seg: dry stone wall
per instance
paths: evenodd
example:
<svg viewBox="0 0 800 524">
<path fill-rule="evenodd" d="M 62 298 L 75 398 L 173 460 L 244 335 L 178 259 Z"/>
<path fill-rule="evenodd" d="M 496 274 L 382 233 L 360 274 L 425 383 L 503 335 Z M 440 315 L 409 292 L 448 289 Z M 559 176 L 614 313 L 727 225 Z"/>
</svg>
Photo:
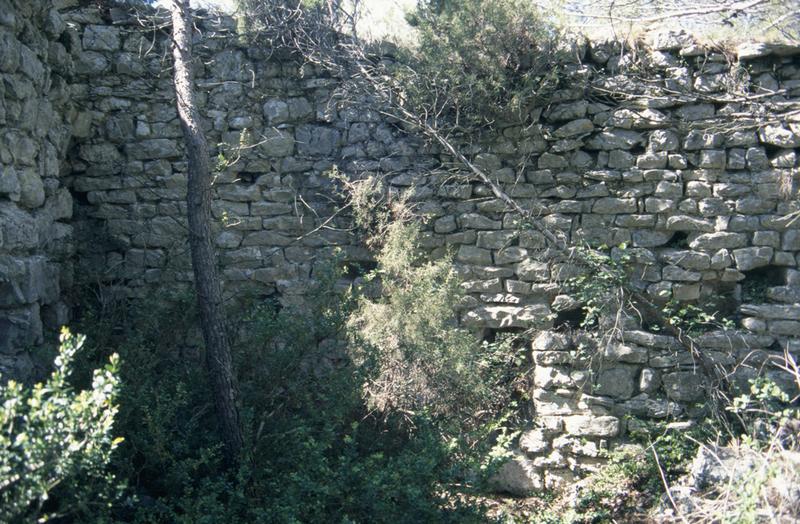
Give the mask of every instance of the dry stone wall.
<svg viewBox="0 0 800 524">
<path fill-rule="evenodd" d="M 71 195 L 61 182 L 62 165 L 69 144 L 71 111 L 69 78 L 72 64 L 67 42 L 62 40 L 65 25 L 57 11 L 49 4 L 24 0 L 1 0 L 0 5 L 0 373 L 20 377 L 28 377 L 34 366 L 26 349 L 43 342 L 43 326 L 54 327 L 67 322 L 67 306 L 60 300 L 62 289 L 71 285 L 72 228 L 69 223 L 73 209 Z"/>
<path fill-rule="evenodd" d="M 342 101 L 337 90 L 341 80 L 281 52 L 249 45 L 238 36 L 234 19 L 198 13 L 197 85 L 209 140 L 221 164 L 213 185 L 217 241 L 227 294 L 273 297 L 286 304 L 299 302 L 315 280 L 315 269 L 335 252 L 353 267 L 373 260 L 339 210 L 336 181 L 325 174 L 335 167 L 350 176 L 380 175 L 394 191 L 405 191 L 426 225 L 421 244 L 436 257 L 452 252 L 468 296 L 462 313 L 463 323 L 491 338 L 496 332 L 533 330 L 533 421 L 521 438 L 519 453 L 497 479 L 510 492 L 560 484 L 598 465 L 603 451 L 623 440 L 639 419 L 670 420 L 703 415 L 705 378 L 695 360 L 673 338 L 650 332 L 633 316 L 625 316 L 602 337 L 575 330 L 583 306 L 563 284 L 583 270 L 548 247 L 545 238 L 437 148 L 367 105 Z M 617 43 L 576 44 L 563 88 L 523 126 L 503 125 L 472 143 L 461 144 L 472 160 L 524 208 L 541 209 L 536 218 L 571 245 L 609 246 L 613 257 L 628 253 L 630 282 L 659 303 L 715 304 L 738 323 L 738 329 L 708 332 L 697 339 L 701 348 L 717 363 L 738 370 L 734 382 L 774 368 L 768 363 L 800 350 L 800 206 L 797 195 L 800 136 L 800 60 L 797 49 L 752 44 L 729 54 L 702 48 L 685 35 L 658 35 L 645 46 L 625 47 Z M 36 100 L 65 100 L 41 137 L 31 128 L 26 135 L 53 146 L 55 160 L 66 156 L 68 194 L 59 189 L 57 175 L 41 176 L 44 199 L 3 192 L 0 212 L 31 217 L 59 201 L 63 207 L 46 224 L 62 236 L 75 227 L 76 273 L 83 282 L 101 282 L 104 290 L 135 297 L 191 283 L 185 217 L 186 165 L 171 85 L 168 28 L 164 14 L 135 15 L 121 8 L 67 7 L 50 16 L 61 21 L 60 42 L 50 54 L 74 63 L 63 98 L 39 90 Z M 20 299 L 7 269 L 0 293 L 0 324 L 10 311 L 38 311 L 42 304 L 58 303 L 57 286 Z M 49 246 L 68 253 L 67 240 L 30 243 L 30 235 L 7 236 L 0 250 L 10 261 L 53 260 Z M 61 122 L 71 123 L 71 146 L 51 137 Z M 7 121 L 11 87 L 18 69 L 4 72 Z M 2 163 L 24 166 L 45 153 Z"/>
</svg>

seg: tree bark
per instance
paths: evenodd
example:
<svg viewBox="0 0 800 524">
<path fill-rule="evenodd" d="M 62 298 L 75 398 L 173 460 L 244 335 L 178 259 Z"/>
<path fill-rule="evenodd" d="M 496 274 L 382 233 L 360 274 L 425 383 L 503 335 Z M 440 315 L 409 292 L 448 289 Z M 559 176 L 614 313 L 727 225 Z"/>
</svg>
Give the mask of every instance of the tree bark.
<svg viewBox="0 0 800 524">
<path fill-rule="evenodd" d="M 212 386 L 216 409 L 227 458 L 233 461 L 238 460 L 243 444 L 243 437 L 236 402 L 236 392 L 233 377 L 231 353 L 222 304 L 222 297 L 211 234 L 211 182 L 208 146 L 197 108 L 193 84 L 192 53 L 192 26 L 188 0 L 172 0 L 171 8 L 173 28 L 174 84 L 177 108 L 181 123 L 188 160 L 188 189 L 187 193 L 189 238 L 189 243 L 202 331 L 206 347 L 206 363 Z"/>
</svg>

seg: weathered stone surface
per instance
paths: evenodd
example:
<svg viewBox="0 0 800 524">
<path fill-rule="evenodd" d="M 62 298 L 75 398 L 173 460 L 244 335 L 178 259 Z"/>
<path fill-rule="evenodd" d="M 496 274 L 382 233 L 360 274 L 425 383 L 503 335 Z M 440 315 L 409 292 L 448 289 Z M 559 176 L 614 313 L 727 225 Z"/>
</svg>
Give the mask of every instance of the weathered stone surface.
<svg viewBox="0 0 800 524">
<path fill-rule="evenodd" d="M 520 307 L 512 306 L 487 306 L 468 311 L 464 316 L 464 323 L 469 326 L 476 326 L 494 328 L 547 328 L 553 323 L 550 317 L 550 310 L 545 304 L 535 304 Z"/>
<path fill-rule="evenodd" d="M 627 150 L 644 143 L 644 139 L 641 133 L 626 130 L 616 129 L 609 129 L 596 134 L 586 142 L 586 147 L 590 149 L 605 150 L 609 150 L 620 149 Z"/>
<path fill-rule="evenodd" d="M 678 403 L 669 401 L 665 399 L 651 399 L 644 393 L 622 403 L 618 406 L 621 414 L 659 419 L 679 416 L 683 411 L 682 407 Z"/>
<path fill-rule="evenodd" d="M 527 453 L 535 454 L 537 453 L 541 453 L 548 450 L 550 446 L 550 443 L 543 429 L 533 429 L 523 433 L 520 437 L 520 449 Z"/>
<path fill-rule="evenodd" d="M 165 139 L 148 139 L 136 143 L 126 144 L 125 149 L 126 155 L 135 160 L 144 160 L 181 157 L 181 153 L 178 149 L 177 142 L 173 140 Z"/>
<path fill-rule="evenodd" d="M 316 156 L 314 155 L 327 156 L 333 154 L 335 148 L 339 145 L 340 137 L 339 131 L 333 128 L 321 126 L 303 125 L 298 127 L 296 132 L 297 150 L 300 155 Z"/>
<path fill-rule="evenodd" d="M 792 305 L 774 304 L 744 304 L 739 307 L 741 314 L 770 319 L 777 319 L 800 320 L 800 305 L 796 304 Z"/>
<path fill-rule="evenodd" d="M 704 398 L 704 385 L 706 381 L 700 372 L 678 372 L 665 374 L 662 379 L 668 397 L 674 400 L 682 402 L 698 402 Z"/>
<path fill-rule="evenodd" d="M 500 467 L 500 469 L 496 474 L 492 476 L 489 482 L 493 489 L 499 492 L 507 493 L 517 496 L 527 496 L 533 491 L 542 489 L 544 485 L 541 471 L 534 467 L 533 462 L 520 453 L 518 453 Z"/>
<path fill-rule="evenodd" d="M 793 132 L 792 130 L 780 125 L 767 125 L 759 130 L 759 137 L 762 142 L 771 145 L 784 148 L 795 148 L 800 147 L 800 134 Z"/>
<path fill-rule="evenodd" d="M 572 121 L 558 128 L 554 132 L 554 136 L 562 138 L 586 134 L 592 132 L 594 128 L 591 120 L 585 118 Z"/>
<path fill-rule="evenodd" d="M 624 344 L 613 342 L 606 346 L 603 353 L 604 358 L 613 362 L 636 363 L 642 364 L 648 362 L 648 352 L 646 348 L 630 344 Z"/>
<path fill-rule="evenodd" d="M 600 416 L 576 415 L 564 417 L 564 422 L 565 430 L 568 434 L 577 436 L 598 437 L 614 437 L 619 433 L 620 427 L 620 422 L 618 418 L 610 416 Z"/>
<path fill-rule="evenodd" d="M 719 232 L 700 235 L 690 242 L 690 248 L 702 251 L 715 251 L 723 248 L 728 249 L 736 248 L 745 246 L 747 242 L 747 236 L 740 233 Z"/>
<path fill-rule="evenodd" d="M 741 271 L 745 271 L 769 265 L 772 259 L 774 251 L 772 247 L 749 247 L 751 248 L 733 249 L 732 254 L 737 267 Z"/>
<path fill-rule="evenodd" d="M 570 339 L 563 334 L 550 331 L 542 331 L 533 341 L 532 348 L 537 351 L 562 351 L 570 349 L 571 345 Z"/>
<path fill-rule="evenodd" d="M 98 25 L 90 25 L 85 28 L 83 36 L 83 48 L 87 50 L 102 51 L 116 51 L 121 47 L 120 32 L 118 28 Z"/>
<path fill-rule="evenodd" d="M 635 384 L 634 379 L 637 372 L 636 368 L 632 366 L 621 366 L 601 370 L 598 375 L 597 382 L 593 392 L 599 395 L 603 395 L 615 398 L 625 399 L 631 397 L 635 390 Z"/>
</svg>

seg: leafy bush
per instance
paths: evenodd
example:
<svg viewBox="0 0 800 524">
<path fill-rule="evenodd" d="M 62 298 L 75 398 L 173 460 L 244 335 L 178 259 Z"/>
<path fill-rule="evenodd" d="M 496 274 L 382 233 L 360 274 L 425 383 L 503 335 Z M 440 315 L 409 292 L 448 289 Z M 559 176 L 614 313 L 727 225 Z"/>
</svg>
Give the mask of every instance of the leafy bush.
<svg viewBox="0 0 800 524">
<path fill-rule="evenodd" d="M 423 416 L 414 418 L 415 432 L 409 433 L 398 417 L 378 417 L 364 404 L 363 385 L 373 368 L 352 365 L 342 344 L 350 300 L 335 289 L 341 272 L 321 264 L 315 271 L 318 282 L 305 304 L 284 307 L 268 302 L 247 305 L 230 316 L 239 320 L 234 348 L 246 438 L 246 458 L 238 468 L 228 469 L 223 463 L 213 416 L 213 404 L 200 354 L 185 342 L 197 328 L 191 297 L 158 296 L 136 308 L 121 307 L 117 318 L 94 318 L 90 323 L 107 337 L 103 343 L 116 348 L 122 356 L 119 427 L 126 440 L 113 465 L 129 482 L 133 504 L 117 507 L 116 519 L 128 522 L 360 522 L 480 521 L 480 509 L 449 500 L 448 486 L 461 474 L 451 444 L 443 440 L 436 426 Z"/>
<path fill-rule="evenodd" d="M 416 244 L 419 233 L 418 225 L 395 222 L 388 227 L 384 246 L 378 257 L 378 270 L 370 278 L 379 278 L 382 291 L 379 299 L 362 297 L 357 310 L 350 320 L 356 357 L 360 363 L 374 362 L 377 371 L 366 386 L 370 403 L 379 410 L 412 413 L 427 411 L 435 416 L 475 410 L 486 395 L 486 385 L 482 380 L 481 346 L 476 337 L 458 325 L 454 307 L 461 295 L 459 279 L 449 258 L 425 263 L 421 258 Z"/>
<path fill-rule="evenodd" d="M 405 90 L 406 101 L 414 106 L 414 112 L 438 119 L 443 117 L 452 124 L 469 129 L 490 126 L 500 120 L 520 124 L 529 122 L 529 112 L 558 86 L 559 54 L 556 44 L 557 30 L 542 18 L 532 3 L 524 0 L 429 0 L 418 3 L 417 9 L 410 14 L 409 21 L 419 31 L 419 45 L 402 60 L 410 67 L 400 67 L 397 71 Z"/>
<path fill-rule="evenodd" d="M 115 402 L 119 384 L 117 355 L 112 355 L 106 367 L 93 371 L 91 389 L 76 391 L 70 383 L 74 360 L 86 337 L 73 335 L 63 328 L 54 370 L 46 383 L 39 383 L 30 388 L 10 380 L 0 391 L 0 522 L 45 521 L 62 517 L 90 518 L 94 522 L 102 522 L 119 491 L 119 483 L 109 468 L 113 452 L 122 439 L 112 437 L 112 430 L 117 412 Z"/>
</svg>

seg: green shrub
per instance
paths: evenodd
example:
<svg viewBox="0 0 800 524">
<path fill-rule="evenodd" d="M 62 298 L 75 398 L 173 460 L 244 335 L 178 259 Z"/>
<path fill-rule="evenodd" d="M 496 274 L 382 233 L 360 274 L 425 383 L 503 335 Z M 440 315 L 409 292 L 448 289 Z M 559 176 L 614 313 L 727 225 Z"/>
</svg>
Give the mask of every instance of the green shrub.
<svg viewBox="0 0 800 524">
<path fill-rule="evenodd" d="M 120 492 L 118 481 L 109 468 L 113 452 L 122 439 L 112 437 L 112 429 L 117 411 L 115 403 L 118 387 L 118 358 L 113 354 L 106 366 L 93 372 L 91 389 L 76 391 L 70 383 L 74 360 L 85 339 L 63 328 L 54 370 L 46 382 L 37 384 L 30 388 L 12 381 L 0 389 L 0 522 L 42 522 L 57 518 L 68 517 L 103 522 L 111 505 Z"/>
<path fill-rule="evenodd" d="M 197 325 L 191 297 L 156 296 L 139 307 L 121 308 L 117 318 L 93 318 L 91 323 L 108 337 L 104 341 L 122 354 L 119 427 L 126 440 L 113 466 L 129 482 L 133 504 L 118 507 L 117 519 L 130 522 L 365 522 L 479 521 L 481 510 L 451 500 L 447 488 L 461 472 L 449 443 L 443 440 L 435 425 L 423 416 L 414 418 L 415 431 L 411 434 L 397 417 L 376 416 L 365 403 L 363 385 L 373 368 L 353 365 L 342 342 L 351 301 L 335 289 L 341 273 L 332 266 L 315 268 L 317 284 L 304 304 L 284 307 L 268 302 L 237 308 L 230 317 L 238 320 L 234 359 L 238 373 L 242 417 L 247 441 L 246 458 L 238 468 L 226 469 L 221 459 L 211 397 L 200 354 L 185 342 Z"/>
<path fill-rule="evenodd" d="M 531 109 L 542 104 L 558 85 L 560 66 L 556 28 L 544 20 L 531 2 L 523 0 L 430 0 L 419 2 L 417 9 L 410 14 L 409 21 L 419 31 L 419 45 L 401 60 L 409 67 L 399 67 L 396 72 L 405 89 L 404 98 L 414 112 L 467 129 L 478 129 L 497 124 L 497 120 L 514 124 L 529 124 Z"/>
</svg>

